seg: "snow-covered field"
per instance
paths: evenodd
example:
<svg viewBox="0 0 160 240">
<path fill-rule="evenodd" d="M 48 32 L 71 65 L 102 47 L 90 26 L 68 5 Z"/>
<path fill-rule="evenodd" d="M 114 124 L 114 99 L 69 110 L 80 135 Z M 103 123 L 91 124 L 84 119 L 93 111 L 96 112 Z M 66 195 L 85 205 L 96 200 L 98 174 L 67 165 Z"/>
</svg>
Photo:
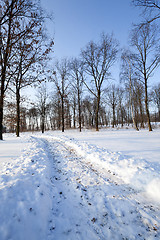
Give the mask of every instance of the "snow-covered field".
<svg viewBox="0 0 160 240">
<path fill-rule="evenodd" d="M 113 240 L 111 239 L 123 240 L 144 239 L 142 240 L 160 239 L 160 130 L 154 130 L 152 133 L 145 130 L 137 132 L 133 130 L 102 130 L 98 132 L 86 130 L 81 133 L 77 131 L 67 131 L 63 133 L 57 131 L 53 132 L 48 132 L 44 134 L 38 133 L 33 134 L 29 133 L 21 134 L 21 138 L 17 138 L 12 134 L 4 134 L 4 141 L 0 141 L 0 240 L 70 240 Z"/>
</svg>

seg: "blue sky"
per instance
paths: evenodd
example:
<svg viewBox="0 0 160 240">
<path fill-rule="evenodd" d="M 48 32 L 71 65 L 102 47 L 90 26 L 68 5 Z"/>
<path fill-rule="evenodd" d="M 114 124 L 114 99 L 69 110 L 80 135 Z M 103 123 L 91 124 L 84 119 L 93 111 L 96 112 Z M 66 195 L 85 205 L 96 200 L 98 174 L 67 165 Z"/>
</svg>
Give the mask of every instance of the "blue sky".
<svg viewBox="0 0 160 240">
<path fill-rule="evenodd" d="M 131 0 L 66 0 L 42 0 L 42 3 L 48 11 L 52 11 L 54 16 L 54 23 L 48 23 L 48 28 L 51 34 L 54 35 L 55 41 L 55 57 L 58 58 L 69 57 L 74 56 L 78 56 L 81 48 L 85 47 L 86 44 L 91 40 L 99 40 L 101 32 L 110 33 L 114 33 L 114 35 L 120 43 L 120 47 L 126 46 L 130 29 L 133 22 L 136 23 L 138 19 L 139 15 L 139 9 L 131 5 Z"/>
<path fill-rule="evenodd" d="M 66 57 L 78 57 L 81 51 L 81 49 L 85 47 L 89 41 L 94 40 L 96 41 L 100 39 L 100 36 L 102 32 L 111 34 L 112 32 L 120 44 L 120 48 L 126 47 L 126 49 L 129 45 L 128 41 L 129 37 L 129 33 L 132 28 L 132 24 L 138 23 L 143 19 L 140 15 L 142 11 L 137 7 L 135 7 L 131 4 L 132 0 L 42 0 L 42 6 L 49 12 L 53 12 L 53 16 L 54 18 L 53 22 L 47 22 L 48 30 L 51 35 L 54 36 L 54 41 L 55 43 L 53 56 L 57 59 L 60 59 Z M 112 76 L 114 80 L 118 83 L 119 79 L 120 67 L 120 61 L 113 66 L 112 72 Z M 157 70 L 154 79 L 159 82 L 159 70 Z M 152 79 L 151 84 L 152 86 Z"/>
</svg>

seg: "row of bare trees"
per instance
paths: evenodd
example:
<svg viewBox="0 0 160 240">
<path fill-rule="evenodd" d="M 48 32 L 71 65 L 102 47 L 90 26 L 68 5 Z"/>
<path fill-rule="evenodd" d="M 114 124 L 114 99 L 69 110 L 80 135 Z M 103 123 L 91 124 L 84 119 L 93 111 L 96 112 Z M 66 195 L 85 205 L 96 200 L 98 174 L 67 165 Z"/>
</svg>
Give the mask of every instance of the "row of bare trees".
<svg viewBox="0 0 160 240">
<path fill-rule="evenodd" d="M 48 40 L 45 33 L 45 21 L 46 15 L 43 11 L 40 6 L 39 0 L 3 0 L 0 9 L 0 59 L 1 81 L 0 110 L 0 139 L 2 139 L 4 112 L 4 106 L 8 106 L 5 111 L 5 124 L 7 127 L 10 122 L 10 129 L 15 130 L 18 137 L 20 130 L 37 130 L 41 128 L 42 132 L 46 129 L 62 129 L 74 127 L 78 127 L 81 131 L 82 127 L 95 127 L 98 132 L 100 126 L 106 126 L 111 123 L 113 127 L 118 124 L 131 123 L 132 121 L 138 131 L 139 125 L 143 128 L 147 120 L 149 131 L 152 131 L 151 118 L 149 106 L 151 99 L 158 108 L 158 115 L 160 111 L 159 85 L 153 87 L 152 76 L 160 64 L 159 29 L 155 23 L 159 18 L 159 1 L 154 1 L 132 0 L 136 6 L 145 7 L 146 19 L 140 24 L 133 27 L 130 36 L 130 48 L 126 49 L 120 50 L 118 42 L 113 35 L 103 33 L 99 41 L 90 41 L 82 51 L 79 57 L 71 60 L 65 59 L 56 62 L 52 68 L 48 69 L 48 64 L 46 64 L 53 46 L 53 40 Z M 54 90 L 50 96 L 44 84 L 38 90 L 36 103 L 30 109 L 26 109 L 22 103 L 21 90 L 30 85 L 35 86 L 47 79 Z M 120 83 L 112 81 L 112 76 L 113 66 L 121 54 L 121 62 Z M 15 106 L 13 101 L 4 102 L 6 96 L 11 95 L 11 92 L 15 97 Z M 151 86 L 152 91 L 149 91 L 149 86 Z"/>
<path fill-rule="evenodd" d="M 117 59 L 118 53 L 118 44 L 112 35 L 108 35 L 102 34 L 99 42 L 90 42 L 82 52 L 79 58 L 69 60 L 65 59 L 56 62 L 53 69 L 48 72 L 48 77 L 51 87 L 55 90 L 55 94 L 51 97 L 47 92 L 43 84 L 38 93 L 37 102 L 36 107 L 30 110 L 31 115 L 27 122 L 29 126 L 28 129 L 32 130 L 39 129 L 41 125 L 42 133 L 46 129 L 62 129 L 63 133 L 65 128 L 78 127 L 81 132 L 82 127 L 95 127 L 98 132 L 99 126 L 105 126 L 112 122 L 112 127 L 120 123 L 123 125 L 133 122 L 135 128 L 138 130 L 138 123 L 143 128 L 147 120 L 150 132 L 152 130 L 148 104 L 151 98 L 148 95 L 148 80 L 153 72 L 158 67 L 159 61 L 158 54 L 153 55 L 157 42 L 155 37 L 156 30 L 150 25 L 146 24 L 140 28 L 140 32 L 138 26 L 135 31 L 136 35 L 132 34 L 131 41 L 134 48 L 138 48 L 137 52 L 129 50 L 123 50 L 121 56 L 121 63 L 120 84 L 111 83 L 110 79 L 111 75 L 111 68 Z M 158 87 L 154 87 L 150 95 L 155 96 L 156 92 L 158 96 Z M 147 55 L 151 54 L 152 58 Z M 89 93 L 90 97 L 86 97 Z"/>
<path fill-rule="evenodd" d="M 19 137 L 20 111 L 20 107 L 21 89 L 29 85 L 37 83 L 37 81 L 41 81 L 42 79 L 44 67 L 48 54 L 51 50 L 53 45 L 53 41 L 47 41 L 45 34 L 44 26 L 45 14 L 40 6 L 40 0 L 2 0 L 0 3 L 0 70 L 1 74 L 0 76 L 1 80 L 0 107 L 0 139 L 2 140 L 3 127 L 4 107 L 4 99 L 9 89 L 15 93 L 17 106 L 16 111 L 17 112 L 16 117 L 17 122 L 16 133 Z"/>
<path fill-rule="evenodd" d="M 81 94 L 80 110 L 78 103 L 78 96 L 70 84 L 68 91 L 68 94 L 64 96 L 63 109 L 64 107 L 64 121 L 62 121 L 62 106 L 60 94 L 56 91 L 51 94 L 48 91 L 46 85 L 42 85 L 38 90 L 37 95 L 37 99 L 34 105 L 29 108 L 23 107 L 23 103 L 21 104 L 20 113 L 20 131 L 35 131 L 40 130 L 43 132 L 46 130 L 61 130 L 73 128 L 77 128 L 81 131 L 82 128 L 96 128 L 96 107 L 97 101 L 95 97 L 90 95 Z M 99 123 L 99 127 L 107 127 L 112 126 L 113 128 L 116 126 L 120 127 L 132 125 L 133 127 L 133 118 L 134 120 L 134 125 L 137 130 L 146 126 L 147 118 L 145 111 L 145 97 L 143 85 L 137 82 L 132 93 L 132 106 L 130 100 L 131 100 L 128 86 L 118 86 L 112 85 L 103 93 L 100 106 L 98 119 Z M 149 101 L 151 105 L 156 106 L 156 109 L 152 112 L 151 117 L 152 122 L 160 122 L 160 85 L 156 85 L 149 91 Z M 6 102 L 5 124 L 10 132 L 14 132 L 16 128 L 16 102 Z M 79 120 L 79 109 L 81 115 Z"/>
<path fill-rule="evenodd" d="M 81 105 L 79 101 L 82 83 L 84 85 L 96 102 L 95 119 L 95 125 L 97 132 L 99 125 L 99 116 L 101 97 L 105 91 L 106 93 L 106 102 L 109 98 L 113 112 L 113 126 L 115 121 L 115 113 L 116 99 L 118 95 L 113 84 L 112 88 L 108 92 L 107 90 L 111 77 L 111 68 L 117 59 L 118 53 L 118 44 L 112 35 L 102 34 L 100 41 L 98 43 L 92 41 L 87 44 L 86 48 L 82 51 L 79 59 L 73 60 L 68 65 L 65 58 L 59 65 L 57 61 L 55 69 L 55 76 L 51 76 L 51 81 L 53 81 L 61 97 L 62 109 L 62 125 L 64 125 L 64 120 L 63 100 L 64 96 L 69 94 L 67 90 L 70 83 L 67 79 L 72 79 L 72 84 L 76 90 L 78 95 L 79 116 L 79 120 L 81 124 Z M 132 119 L 135 127 L 138 131 L 137 118 L 141 119 L 141 126 L 144 127 L 144 115 L 147 120 L 149 131 L 152 131 L 149 107 L 149 92 L 148 88 L 153 75 L 160 63 L 159 31 L 157 26 L 148 22 L 147 23 L 136 26 L 132 29 L 130 37 L 130 49 L 123 49 L 121 55 L 121 66 L 120 79 L 121 89 L 125 84 L 125 89 L 128 93 Z M 64 126 L 63 127 L 62 131 L 64 131 Z M 71 68 L 68 66 L 71 65 Z M 79 126 L 80 130 L 81 126 Z"/>
</svg>

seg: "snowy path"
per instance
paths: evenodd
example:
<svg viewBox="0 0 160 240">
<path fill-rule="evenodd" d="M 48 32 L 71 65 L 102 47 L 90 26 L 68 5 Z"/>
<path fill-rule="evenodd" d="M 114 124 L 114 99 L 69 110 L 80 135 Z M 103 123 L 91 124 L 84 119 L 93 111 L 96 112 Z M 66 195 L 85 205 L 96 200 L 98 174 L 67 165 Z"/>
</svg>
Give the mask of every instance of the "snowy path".
<svg viewBox="0 0 160 240">
<path fill-rule="evenodd" d="M 54 186 L 53 207 L 53 215 L 51 225 L 51 239 L 78 239 L 128 239 L 150 239 L 159 238 L 160 236 L 159 226 L 160 220 L 156 215 L 160 216 L 160 211 L 151 205 L 144 204 L 144 197 L 127 185 L 108 170 L 108 172 L 98 172 L 95 167 L 77 154 L 76 151 L 69 147 L 63 142 L 56 141 L 54 138 L 48 138 L 48 142 L 44 140 L 48 146 L 54 157 L 54 163 L 53 167 L 54 175 L 51 179 Z"/>
<path fill-rule="evenodd" d="M 0 175 L 0 240 L 55 240 L 111 240 L 142 240 L 160 239 L 160 205 L 146 197 L 141 188 L 134 187 L 134 181 L 132 184 L 126 183 L 126 175 L 122 174 L 116 164 L 106 164 L 106 161 L 116 163 L 117 159 L 125 162 L 128 160 L 130 169 L 129 174 L 134 176 L 133 173 L 140 173 L 135 171 L 136 165 L 132 164 L 133 159 L 125 159 L 121 156 L 111 152 L 107 152 L 79 142 L 64 136 L 60 137 L 45 135 L 38 135 L 28 139 L 28 146 L 20 157 L 12 160 L 12 162 L 1 164 Z M 153 172 L 156 179 L 159 173 L 150 170 L 144 165 L 138 164 L 137 171 L 144 172 L 143 177 L 147 175 L 149 179 Z M 95 160 L 97 156 L 105 160 L 96 162 Z"/>
</svg>

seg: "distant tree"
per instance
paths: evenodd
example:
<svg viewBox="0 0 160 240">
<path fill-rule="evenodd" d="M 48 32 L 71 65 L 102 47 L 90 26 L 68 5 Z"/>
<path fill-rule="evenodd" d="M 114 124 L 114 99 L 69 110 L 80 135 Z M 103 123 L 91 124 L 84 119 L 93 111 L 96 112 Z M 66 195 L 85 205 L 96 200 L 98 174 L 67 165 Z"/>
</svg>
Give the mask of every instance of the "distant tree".
<svg viewBox="0 0 160 240">
<path fill-rule="evenodd" d="M 54 122 L 55 122 L 54 124 L 56 129 L 60 130 L 61 126 L 61 120 L 62 118 L 61 114 L 62 116 L 61 105 L 62 105 L 61 102 L 61 98 L 58 91 L 56 91 L 55 95 L 54 95 L 52 100 L 53 104 L 53 114 Z"/>
<path fill-rule="evenodd" d="M 39 129 L 39 127 L 38 120 L 39 116 L 38 110 L 35 106 L 33 107 L 29 109 L 28 108 L 27 115 L 27 116 L 29 120 L 29 130 L 30 130 L 34 131 Z"/>
<path fill-rule="evenodd" d="M 107 100 L 106 100 L 110 107 L 111 107 L 112 111 L 113 120 L 112 121 L 112 128 L 113 126 L 113 129 L 116 124 L 116 108 L 118 104 L 118 87 L 114 86 L 116 85 L 112 85 L 110 86 L 112 87 L 108 88 L 106 96 Z"/>
<path fill-rule="evenodd" d="M 57 129 L 60 130 L 61 126 L 61 101 L 59 93 L 56 91 L 52 93 L 52 97 L 49 98 L 49 101 L 47 105 L 47 117 L 49 118 L 47 122 L 48 122 L 48 127 L 49 127 L 53 130 Z"/>
<path fill-rule="evenodd" d="M 27 129 L 27 111 L 26 107 L 23 107 L 22 105 L 20 112 L 20 128 L 22 132 L 26 131 Z"/>
<path fill-rule="evenodd" d="M 117 96 L 118 94 L 117 99 L 118 101 L 117 108 L 118 117 L 117 118 L 119 124 L 120 122 L 123 128 L 124 122 L 124 120 L 126 116 L 125 117 L 126 113 L 124 103 L 125 93 L 125 89 L 121 88 L 123 87 L 118 87 L 117 92 Z"/>
<path fill-rule="evenodd" d="M 5 112 L 4 121 L 5 125 L 7 128 L 9 132 L 14 132 L 16 127 L 16 103 L 14 101 L 10 102 L 11 101 L 5 101 Z"/>
<path fill-rule="evenodd" d="M 70 98 L 67 96 L 66 95 L 65 102 L 65 126 L 69 129 L 70 129 L 72 124 L 71 125 L 72 121 L 71 112 L 71 107 Z"/>
<path fill-rule="evenodd" d="M 76 125 L 77 119 L 76 115 L 77 109 L 77 97 L 75 92 L 74 91 L 74 87 L 72 92 L 72 88 L 71 91 L 70 97 L 71 99 L 71 106 L 72 110 L 73 124 L 74 129 L 76 129 Z"/>
<path fill-rule="evenodd" d="M 137 80 L 136 80 L 134 84 L 134 101 L 136 105 L 135 108 L 137 112 L 138 123 L 139 121 L 140 123 L 141 128 L 144 128 L 144 108 L 145 108 L 143 103 L 144 101 L 145 96 L 144 85 L 141 81 Z"/>
<path fill-rule="evenodd" d="M 55 69 L 54 76 L 51 76 L 51 81 L 53 81 L 56 87 L 61 100 L 61 112 L 62 128 L 62 132 L 64 132 L 65 126 L 65 99 L 67 96 L 69 92 L 68 93 L 69 85 L 69 78 L 68 80 L 69 74 L 69 63 L 67 59 L 65 58 L 64 60 L 63 58 L 61 62 L 57 61 L 55 65 Z"/>
<path fill-rule="evenodd" d="M 158 120 L 160 123 L 160 83 L 158 83 L 158 84 L 154 86 L 152 92 L 151 91 L 151 95 L 153 102 L 157 105 L 158 111 Z"/>
<path fill-rule="evenodd" d="M 94 105 L 95 107 L 95 103 L 94 99 L 89 96 L 86 96 L 82 101 L 82 125 L 88 128 L 88 127 L 90 128 L 94 127 L 95 120 L 94 118 L 95 114 L 95 110 Z"/>
<path fill-rule="evenodd" d="M 103 103 L 101 103 L 99 113 L 99 121 L 102 127 L 105 126 L 107 126 L 108 125 L 107 120 L 105 107 L 101 104 Z"/>
<path fill-rule="evenodd" d="M 135 118 L 134 105 L 134 86 L 135 80 L 137 77 L 137 73 L 135 68 L 134 67 L 134 63 L 135 59 L 133 54 L 132 52 L 128 50 L 124 50 L 122 53 L 121 58 L 122 63 L 121 66 L 121 71 L 120 76 L 121 82 L 124 82 L 125 84 L 126 90 L 129 91 L 129 95 L 130 105 L 131 109 L 132 119 L 134 126 L 137 131 L 139 130 L 137 126 L 137 122 Z"/>
<path fill-rule="evenodd" d="M 134 28 L 132 32 L 131 39 L 131 43 L 132 47 L 134 47 L 136 51 L 135 57 L 134 66 L 136 70 L 139 74 L 141 76 L 140 81 L 142 81 L 144 85 L 145 95 L 145 106 L 147 119 L 148 123 L 149 131 L 153 131 L 151 126 L 149 109 L 148 102 L 148 81 L 153 74 L 155 70 L 158 66 L 160 62 L 159 51 L 159 43 L 157 35 L 157 30 L 156 26 L 150 24 L 146 24 L 139 27 Z"/>
<path fill-rule="evenodd" d="M 73 79 L 72 84 L 74 93 L 76 93 L 75 95 L 77 100 L 78 108 L 78 113 L 79 129 L 81 133 L 82 124 L 81 117 L 81 112 L 82 96 L 82 90 L 84 78 L 83 73 L 83 64 L 80 60 L 76 59 L 73 59 L 70 64 L 71 69 L 70 74 L 71 78 Z"/>
<path fill-rule="evenodd" d="M 96 100 L 96 131 L 100 130 L 99 129 L 98 124 L 98 118 L 102 91 L 104 82 L 109 78 L 110 74 L 110 70 L 116 60 L 118 51 L 118 44 L 116 40 L 114 39 L 112 35 L 102 34 L 100 41 L 100 42 L 97 43 L 92 41 L 88 43 L 88 44 L 81 54 L 83 59 L 84 65 L 84 70 L 90 79 L 90 82 L 85 81 L 84 83 L 91 94 L 93 94 Z"/>
<path fill-rule="evenodd" d="M 44 82 L 39 88 L 37 94 L 37 108 L 39 112 L 40 117 L 41 129 L 42 133 L 44 133 L 45 129 L 45 123 L 46 125 L 45 119 L 46 121 L 46 115 L 47 105 L 49 97 L 47 90 L 46 85 Z"/>
</svg>

